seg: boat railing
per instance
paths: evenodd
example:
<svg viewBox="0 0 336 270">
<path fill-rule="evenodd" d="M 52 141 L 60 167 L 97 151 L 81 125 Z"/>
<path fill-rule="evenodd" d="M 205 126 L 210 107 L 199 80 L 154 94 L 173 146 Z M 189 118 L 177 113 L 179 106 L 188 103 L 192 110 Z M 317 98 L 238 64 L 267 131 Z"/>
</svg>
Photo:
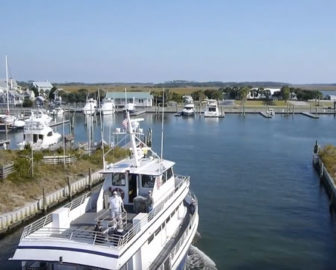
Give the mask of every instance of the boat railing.
<svg viewBox="0 0 336 270">
<path fill-rule="evenodd" d="M 52 213 L 49 214 L 39 219 L 26 226 L 23 231 L 21 237 L 21 239 L 26 237 L 31 234 L 41 229 L 53 221 L 52 217 Z M 84 203 L 85 199 L 89 196 L 90 192 L 87 193 L 73 200 L 67 204 L 62 207 L 69 208 L 69 212 Z"/>
<path fill-rule="evenodd" d="M 198 202 L 197 198 L 194 193 L 190 192 L 189 193 L 193 201 L 192 203 L 194 204 L 195 208 L 189 221 L 189 224 L 181 236 L 178 241 L 170 252 L 169 254 L 170 260 L 171 261 L 173 261 L 173 259 L 177 254 L 178 251 L 181 247 L 184 242 L 188 236 L 188 235 L 190 232 L 191 226 L 189 225 L 193 224 L 196 217 L 196 213 L 198 212 Z M 158 269 L 158 270 L 162 270 L 166 268 L 164 268 L 164 262 Z"/>
<path fill-rule="evenodd" d="M 72 228 L 62 228 L 46 227 L 44 226 L 52 221 L 52 217 L 50 213 L 46 224 L 46 216 L 25 227 L 21 239 L 26 237 L 33 233 L 35 234 L 30 239 L 41 238 L 62 238 L 75 241 L 87 243 L 91 243 L 95 245 L 100 245 L 112 247 L 122 247 L 128 243 L 136 235 L 141 231 L 142 227 L 146 225 L 164 209 L 165 205 L 184 184 L 188 185 L 190 181 L 190 177 L 188 176 L 175 175 L 176 185 L 174 190 L 172 191 L 156 206 L 143 218 L 124 233 L 112 233 L 111 235 L 109 227 L 102 232 L 98 231 L 87 230 Z M 73 209 L 84 202 L 86 194 L 64 206 Z"/>
</svg>

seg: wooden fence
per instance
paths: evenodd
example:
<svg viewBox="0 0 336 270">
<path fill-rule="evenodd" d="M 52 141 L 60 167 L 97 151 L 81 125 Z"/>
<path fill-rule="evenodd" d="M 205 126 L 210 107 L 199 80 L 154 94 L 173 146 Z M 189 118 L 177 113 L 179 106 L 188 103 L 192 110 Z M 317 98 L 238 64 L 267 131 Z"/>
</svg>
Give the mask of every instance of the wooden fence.
<svg viewBox="0 0 336 270">
<path fill-rule="evenodd" d="M 76 157 L 72 156 L 68 155 L 70 156 L 44 156 L 42 160 L 43 163 L 48 164 L 55 164 L 53 165 L 60 164 L 64 164 L 62 163 L 68 164 L 72 163 L 76 161 Z"/>
<path fill-rule="evenodd" d="M 6 178 L 7 178 L 8 175 L 14 172 L 15 168 L 14 170 L 14 162 L 10 163 L 4 165 L 0 165 L 0 180 L 2 180 Z"/>
</svg>

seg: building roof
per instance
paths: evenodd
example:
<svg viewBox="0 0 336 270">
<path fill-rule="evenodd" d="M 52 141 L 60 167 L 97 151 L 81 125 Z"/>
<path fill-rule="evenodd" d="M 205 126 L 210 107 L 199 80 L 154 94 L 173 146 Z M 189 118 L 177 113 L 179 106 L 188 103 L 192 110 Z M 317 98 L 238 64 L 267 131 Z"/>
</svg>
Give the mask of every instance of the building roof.
<svg viewBox="0 0 336 270">
<path fill-rule="evenodd" d="M 145 99 L 149 98 L 150 99 L 154 98 L 153 97 L 149 92 L 127 92 L 126 94 L 127 98 Z M 125 99 L 125 92 L 107 92 L 106 94 L 106 98 L 117 99 Z"/>
<path fill-rule="evenodd" d="M 35 87 L 44 88 L 51 88 L 54 86 L 48 81 L 37 81 L 35 82 L 34 80 L 33 84 Z"/>
</svg>

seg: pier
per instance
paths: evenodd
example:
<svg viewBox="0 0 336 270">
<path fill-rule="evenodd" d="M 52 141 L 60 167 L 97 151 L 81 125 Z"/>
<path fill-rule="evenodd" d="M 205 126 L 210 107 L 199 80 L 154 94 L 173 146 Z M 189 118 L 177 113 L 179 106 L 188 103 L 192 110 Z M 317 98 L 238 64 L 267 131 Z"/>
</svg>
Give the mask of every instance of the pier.
<svg viewBox="0 0 336 270">
<path fill-rule="evenodd" d="M 70 120 L 63 120 L 65 121 L 56 122 L 52 122 L 48 125 L 51 127 L 60 126 L 58 125 L 66 124 L 70 123 Z"/>
<path fill-rule="evenodd" d="M 302 115 L 315 119 L 319 119 L 319 116 L 318 115 L 307 112 L 301 112 Z"/>
</svg>

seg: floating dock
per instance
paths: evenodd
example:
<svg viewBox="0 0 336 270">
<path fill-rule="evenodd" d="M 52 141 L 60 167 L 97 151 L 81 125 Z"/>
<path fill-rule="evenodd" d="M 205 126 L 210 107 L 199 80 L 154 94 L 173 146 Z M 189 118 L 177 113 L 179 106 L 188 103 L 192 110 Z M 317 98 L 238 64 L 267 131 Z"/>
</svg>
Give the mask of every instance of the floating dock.
<svg viewBox="0 0 336 270">
<path fill-rule="evenodd" d="M 51 127 L 53 127 L 58 126 L 63 124 L 67 124 L 71 121 L 67 120 L 65 120 L 63 121 L 57 122 L 53 122 L 48 125 Z"/>
<path fill-rule="evenodd" d="M 146 110 L 140 110 L 142 111 L 137 111 L 130 113 L 130 116 L 138 116 L 146 113 Z"/>
<path fill-rule="evenodd" d="M 259 112 L 259 114 L 266 118 L 272 118 L 272 115 L 264 112 Z"/>
<path fill-rule="evenodd" d="M 301 114 L 314 119 L 319 119 L 319 116 L 318 115 L 307 112 L 301 112 Z"/>
</svg>

